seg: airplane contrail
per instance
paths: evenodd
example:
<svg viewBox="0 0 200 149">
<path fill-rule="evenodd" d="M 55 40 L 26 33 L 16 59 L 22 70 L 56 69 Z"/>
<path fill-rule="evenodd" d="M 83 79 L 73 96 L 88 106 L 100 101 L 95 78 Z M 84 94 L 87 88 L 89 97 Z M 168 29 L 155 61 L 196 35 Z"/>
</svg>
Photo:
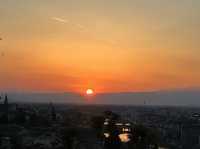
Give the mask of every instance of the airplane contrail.
<svg viewBox="0 0 200 149">
<path fill-rule="evenodd" d="M 77 23 L 73 23 L 73 22 L 67 19 L 62 18 L 58 17 L 51 17 L 52 20 L 55 21 L 66 24 L 69 24 L 75 28 L 79 29 L 79 31 L 82 31 L 88 34 L 93 37 L 95 35 L 91 33 L 86 27 L 82 25 Z M 98 41 L 102 42 L 107 45 L 112 46 L 114 46 L 118 48 L 122 48 L 115 42 L 106 40 L 105 39 L 93 38 L 94 39 Z"/>
<path fill-rule="evenodd" d="M 67 19 L 65 19 L 58 17 L 52 17 L 51 19 L 58 22 L 63 23 L 67 23 L 73 26 L 74 27 L 79 29 L 80 30 L 86 30 L 86 29 L 83 25 L 75 23 L 74 23 L 71 21 Z"/>
<path fill-rule="evenodd" d="M 55 21 L 57 21 L 63 23 L 68 23 L 70 21 L 68 20 L 57 17 L 52 17 L 51 19 Z"/>
</svg>

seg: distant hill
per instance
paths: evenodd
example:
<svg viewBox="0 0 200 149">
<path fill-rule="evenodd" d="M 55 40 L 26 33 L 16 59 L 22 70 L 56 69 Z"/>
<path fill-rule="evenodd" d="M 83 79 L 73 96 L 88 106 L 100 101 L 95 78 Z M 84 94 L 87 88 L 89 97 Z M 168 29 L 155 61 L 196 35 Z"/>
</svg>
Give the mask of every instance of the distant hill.
<svg viewBox="0 0 200 149">
<path fill-rule="evenodd" d="M 44 103 L 48 102 L 67 103 L 90 104 L 107 104 L 128 105 L 172 105 L 177 106 L 175 105 L 188 106 L 200 106 L 200 92 L 199 90 L 191 91 L 185 90 L 187 91 L 166 91 L 150 92 L 128 93 L 110 93 L 98 94 L 92 97 L 88 98 L 78 94 L 74 93 L 8 93 L 8 95 L 9 101 L 14 102 L 40 102 Z"/>
</svg>

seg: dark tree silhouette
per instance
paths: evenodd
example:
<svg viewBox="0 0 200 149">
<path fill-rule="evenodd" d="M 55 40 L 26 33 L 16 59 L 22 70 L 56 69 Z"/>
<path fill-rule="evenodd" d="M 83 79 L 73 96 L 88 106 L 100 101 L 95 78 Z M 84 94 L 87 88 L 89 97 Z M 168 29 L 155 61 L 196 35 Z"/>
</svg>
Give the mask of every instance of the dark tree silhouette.
<svg viewBox="0 0 200 149">
<path fill-rule="evenodd" d="M 91 118 L 91 122 L 92 128 L 94 128 L 97 134 L 97 137 L 101 137 L 103 126 L 103 125 L 105 118 L 104 116 L 95 116 Z"/>
<path fill-rule="evenodd" d="M 72 149 L 73 147 L 74 140 L 77 135 L 77 131 L 76 128 L 66 128 L 62 129 L 60 133 L 62 135 L 60 136 L 63 144 L 64 148 L 68 149 Z"/>
<path fill-rule="evenodd" d="M 159 134 L 158 131 L 152 128 L 147 128 L 142 125 L 135 125 L 133 129 L 132 136 L 133 136 L 131 142 L 132 146 L 133 146 L 138 149 L 142 149 L 149 148 L 151 146 L 152 149 L 158 149 L 159 138 Z"/>
</svg>

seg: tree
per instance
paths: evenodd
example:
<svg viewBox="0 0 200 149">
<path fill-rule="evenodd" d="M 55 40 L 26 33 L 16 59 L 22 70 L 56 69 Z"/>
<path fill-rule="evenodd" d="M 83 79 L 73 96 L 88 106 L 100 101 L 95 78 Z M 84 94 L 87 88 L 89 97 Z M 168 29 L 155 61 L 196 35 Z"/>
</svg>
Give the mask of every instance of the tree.
<svg viewBox="0 0 200 149">
<path fill-rule="evenodd" d="M 96 131 L 98 137 L 102 136 L 101 135 L 101 133 L 102 131 L 105 118 L 104 116 L 95 116 L 91 118 L 91 121 L 92 129 L 93 127 Z"/>
<path fill-rule="evenodd" d="M 63 129 L 62 129 L 60 133 L 60 137 L 62 141 L 62 143 L 64 147 L 64 148 L 68 149 L 72 149 L 73 148 L 74 140 L 77 135 L 77 130 L 74 128 L 65 128 Z"/>
<path fill-rule="evenodd" d="M 147 148 L 150 146 L 153 148 L 151 149 L 156 149 L 158 148 L 159 138 L 159 134 L 157 130 L 152 128 L 147 128 L 142 125 L 135 125 L 133 129 L 132 135 L 132 139 L 131 142 L 133 146 L 134 146 L 138 149 L 142 149 Z"/>
</svg>

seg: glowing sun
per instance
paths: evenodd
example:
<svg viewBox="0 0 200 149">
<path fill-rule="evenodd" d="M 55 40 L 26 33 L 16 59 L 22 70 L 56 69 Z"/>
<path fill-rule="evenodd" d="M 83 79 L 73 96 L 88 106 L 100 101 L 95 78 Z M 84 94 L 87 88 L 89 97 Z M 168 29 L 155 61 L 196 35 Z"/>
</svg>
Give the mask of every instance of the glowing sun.
<svg viewBox="0 0 200 149">
<path fill-rule="evenodd" d="M 87 95 L 93 95 L 94 93 L 95 92 L 91 89 L 87 89 L 86 92 Z"/>
</svg>

